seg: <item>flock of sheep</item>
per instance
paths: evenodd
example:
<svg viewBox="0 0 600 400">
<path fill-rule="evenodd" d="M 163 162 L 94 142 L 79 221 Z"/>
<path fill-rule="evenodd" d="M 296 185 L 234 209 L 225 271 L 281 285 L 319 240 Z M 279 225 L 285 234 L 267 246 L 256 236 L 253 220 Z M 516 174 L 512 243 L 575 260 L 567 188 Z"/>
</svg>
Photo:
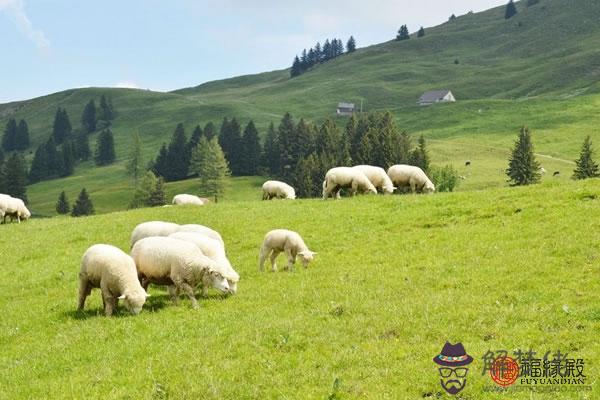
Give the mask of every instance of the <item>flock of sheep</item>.
<svg viewBox="0 0 600 400">
<path fill-rule="evenodd" d="M 31 213 L 27 208 L 22 200 L 18 198 L 15 198 L 5 194 L 0 194 L 0 218 L 2 221 L 2 223 L 6 223 L 6 218 L 10 217 L 12 222 L 16 219 L 19 223 L 23 220 L 25 220 L 31 217 Z"/>
<path fill-rule="evenodd" d="M 78 309 L 83 310 L 86 298 L 94 287 L 101 289 L 105 315 L 110 316 L 116 308 L 119 300 L 123 300 L 125 307 L 133 314 L 139 314 L 148 296 L 147 289 L 150 284 L 167 286 L 170 297 L 176 303 L 181 292 L 187 295 L 195 309 L 199 306 L 194 294 L 196 287 L 200 287 L 205 297 L 210 286 L 224 294 L 235 294 L 240 277 L 227 258 L 223 239 L 217 231 L 202 225 L 191 224 L 183 225 L 160 221 L 151 221 L 139 224 L 133 231 L 131 237 L 131 256 L 114 246 L 103 244 L 96 244 L 87 249 L 82 259 L 79 277 L 80 283 Z M 276 270 L 275 258 L 284 251 L 288 260 L 287 269 L 293 269 L 296 257 L 300 256 L 305 269 L 316 253 L 309 250 L 300 235 L 293 231 L 278 229 L 268 232 L 260 249 L 260 269 L 262 270 L 266 258 L 270 256 L 272 271 Z"/>
<path fill-rule="evenodd" d="M 357 192 L 372 193 L 392 193 L 397 189 L 409 188 L 414 193 L 418 192 L 431 193 L 435 191 L 435 186 L 420 167 L 402 164 L 391 166 L 386 173 L 383 168 L 367 165 L 360 165 L 352 167 L 336 167 L 327 171 L 323 185 L 323 200 L 333 197 L 339 200 L 341 189 L 349 189 L 353 197 Z M 296 199 L 294 188 L 283 182 L 270 180 L 263 184 L 263 200 L 269 200 L 274 198 L 287 199 Z"/>
</svg>

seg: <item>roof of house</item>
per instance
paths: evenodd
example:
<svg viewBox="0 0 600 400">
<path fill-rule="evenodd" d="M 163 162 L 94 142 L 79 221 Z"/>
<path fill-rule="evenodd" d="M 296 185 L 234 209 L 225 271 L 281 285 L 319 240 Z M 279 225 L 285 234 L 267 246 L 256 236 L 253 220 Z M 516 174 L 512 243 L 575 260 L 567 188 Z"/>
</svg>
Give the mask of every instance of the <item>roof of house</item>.
<svg viewBox="0 0 600 400">
<path fill-rule="evenodd" d="M 433 90 L 435 91 L 430 91 L 426 92 L 420 97 L 419 102 L 435 102 L 441 99 L 447 95 L 451 91 L 449 90 Z"/>
<path fill-rule="evenodd" d="M 337 108 L 349 108 L 353 109 L 355 108 L 355 104 L 353 103 L 349 103 L 339 102 Z"/>
</svg>

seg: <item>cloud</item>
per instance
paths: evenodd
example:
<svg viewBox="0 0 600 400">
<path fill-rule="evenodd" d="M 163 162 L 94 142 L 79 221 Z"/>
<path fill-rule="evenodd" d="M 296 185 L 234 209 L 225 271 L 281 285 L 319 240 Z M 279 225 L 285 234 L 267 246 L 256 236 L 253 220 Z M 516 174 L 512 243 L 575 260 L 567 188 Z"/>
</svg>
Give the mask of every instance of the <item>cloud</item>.
<svg viewBox="0 0 600 400">
<path fill-rule="evenodd" d="M 136 82 L 129 81 L 125 80 L 127 81 L 121 81 L 115 84 L 115 87 L 118 88 L 123 88 L 140 89 L 140 86 L 135 83 Z"/>
<path fill-rule="evenodd" d="M 47 52 L 51 46 L 43 31 L 34 29 L 34 28 L 25 11 L 24 2 L 23 0 L 0 0 L 0 11 L 4 11 L 8 13 L 22 33 L 30 39 L 37 47 L 37 48 L 43 52 Z"/>
</svg>

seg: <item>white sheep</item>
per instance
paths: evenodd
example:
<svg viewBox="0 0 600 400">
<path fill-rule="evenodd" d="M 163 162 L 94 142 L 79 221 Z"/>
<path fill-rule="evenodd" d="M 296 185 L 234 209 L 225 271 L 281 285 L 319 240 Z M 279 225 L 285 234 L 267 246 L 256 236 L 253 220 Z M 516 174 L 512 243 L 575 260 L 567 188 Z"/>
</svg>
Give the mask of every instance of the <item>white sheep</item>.
<svg viewBox="0 0 600 400">
<path fill-rule="evenodd" d="M 224 242 L 221 235 L 216 231 L 210 228 L 203 225 L 195 224 L 186 224 L 180 226 L 177 232 L 189 232 L 198 233 L 209 237 L 218 240 L 224 247 Z"/>
<path fill-rule="evenodd" d="M 4 224 L 6 221 L 6 216 L 11 217 L 11 221 L 15 219 L 20 223 L 22 219 L 23 220 L 28 220 L 31 216 L 31 214 L 21 199 L 12 197 L 8 195 L 0 194 L 0 216 Z"/>
<path fill-rule="evenodd" d="M 399 164 L 390 167 L 387 172 L 394 185 L 400 188 L 409 186 L 413 194 L 418 191 L 426 193 L 431 193 L 435 192 L 435 186 L 426 175 L 421 168 L 409 165 Z"/>
<path fill-rule="evenodd" d="M 277 267 L 275 261 L 277 257 L 281 252 L 285 252 L 288 260 L 288 264 L 284 269 L 293 271 L 296 260 L 296 256 L 300 255 L 304 268 L 307 268 L 308 264 L 314 257 L 317 253 L 308 249 L 301 236 L 296 232 L 284 229 L 276 229 L 267 233 L 260 249 L 259 258 L 259 269 L 263 272 L 265 259 L 270 255 L 272 271 L 276 271 Z"/>
<path fill-rule="evenodd" d="M 395 188 L 391 180 L 383 168 L 375 166 L 367 165 L 357 165 L 352 168 L 357 169 L 364 173 L 375 188 L 379 190 L 385 194 L 391 194 L 394 192 Z"/>
<path fill-rule="evenodd" d="M 97 244 L 90 247 L 84 254 L 81 264 L 81 269 L 79 274 L 80 284 L 78 310 L 83 310 L 85 301 L 93 288 L 101 288 L 105 316 L 111 316 L 117 305 L 119 299 L 123 299 L 126 308 L 134 315 L 139 314 L 148 295 L 139 282 L 135 264 L 132 258 L 121 250 L 113 246 L 104 244 Z"/>
<path fill-rule="evenodd" d="M 237 291 L 237 283 L 239 282 L 240 276 L 233 268 L 225 253 L 225 249 L 222 243 L 217 240 L 204 235 L 192 232 L 176 232 L 176 233 L 169 235 L 169 237 L 190 242 L 198 247 L 203 254 L 213 260 L 218 264 L 220 273 L 227 279 L 229 286 L 229 292 L 234 295 Z M 203 294 L 206 295 L 207 288 L 203 288 Z"/>
<path fill-rule="evenodd" d="M 376 194 L 377 190 L 362 171 L 348 167 L 337 167 L 331 169 L 326 173 L 325 180 L 323 183 L 323 198 L 325 201 L 329 197 L 335 195 L 336 200 L 340 198 L 340 190 L 343 188 L 350 188 L 353 197 L 357 191 L 372 193 Z"/>
<path fill-rule="evenodd" d="M 211 286 L 226 294 L 229 290 L 228 282 L 219 271 L 219 267 L 216 262 L 207 257 L 193 244 L 182 240 L 166 237 L 149 237 L 140 240 L 133 245 L 132 253 L 142 285 L 147 287 L 149 283 L 161 285 L 168 285 L 169 293 L 173 301 L 177 302 L 180 291 L 184 292 L 190 299 L 194 308 L 198 308 L 198 303 L 194 295 L 194 289 L 199 283 L 203 283 L 204 287 Z"/>
<path fill-rule="evenodd" d="M 262 200 L 270 200 L 274 198 L 283 199 L 296 199 L 295 191 L 293 187 L 281 181 L 270 180 L 265 182 L 262 186 L 263 192 Z"/>
<path fill-rule="evenodd" d="M 173 197 L 172 204 L 175 205 L 190 205 L 203 206 L 204 204 L 203 200 L 197 196 L 188 194 L 178 194 Z"/>
<path fill-rule="evenodd" d="M 158 236 L 167 236 L 178 231 L 180 228 L 179 224 L 169 222 L 159 221 L 149 221 L 137 225 L 134 229 L 131 236 L 131 242 L 130 246 L 133 247 L 136 242 L 147 237 Z"/>
</svg>

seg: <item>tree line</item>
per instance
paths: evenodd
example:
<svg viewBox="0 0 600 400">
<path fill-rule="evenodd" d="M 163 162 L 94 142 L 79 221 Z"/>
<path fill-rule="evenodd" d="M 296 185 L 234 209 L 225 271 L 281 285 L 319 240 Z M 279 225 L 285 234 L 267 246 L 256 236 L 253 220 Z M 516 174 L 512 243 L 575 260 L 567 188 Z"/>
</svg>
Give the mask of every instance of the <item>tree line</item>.
<svg viewBox="0 0 600 400">
<path fill-rule="evenodd" d="M 293 61 L 290 73 L 292 78 L 300 75 L 316 65 L 326 62 L 346 53 L 353 53 L 356 49 L 356 41 L 353 36 L 350 36 L 344 49 L 344 44 L 341 39 L 326 39 L 322 47 L 319 41 L 312 49 L 311 47 L 308 51 L 304 49 L 300 56 L 296 55 Z"/>
</svg>

